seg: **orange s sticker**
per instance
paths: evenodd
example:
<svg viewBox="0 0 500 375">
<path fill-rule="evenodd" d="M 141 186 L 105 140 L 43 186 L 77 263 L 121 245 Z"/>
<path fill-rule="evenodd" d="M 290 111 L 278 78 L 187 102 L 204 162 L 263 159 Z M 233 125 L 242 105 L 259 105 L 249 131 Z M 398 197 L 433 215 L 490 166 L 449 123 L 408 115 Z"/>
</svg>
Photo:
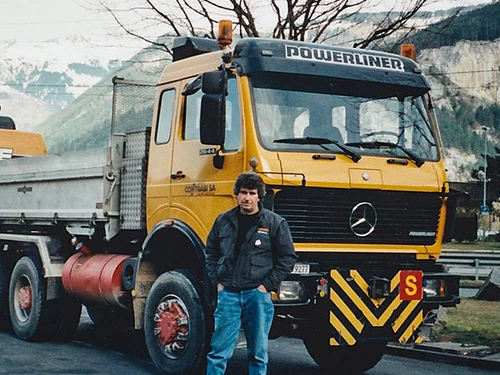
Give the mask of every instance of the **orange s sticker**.
<svg viewBox="0 0 500 375">
<path fill-rule="evenodd" d="M 423 272 L 419 270 L 402 270 L 400 274 L 400 285 L 399 292 L 401 300 L 422 300 L 423 296 Z"/>
</svg>

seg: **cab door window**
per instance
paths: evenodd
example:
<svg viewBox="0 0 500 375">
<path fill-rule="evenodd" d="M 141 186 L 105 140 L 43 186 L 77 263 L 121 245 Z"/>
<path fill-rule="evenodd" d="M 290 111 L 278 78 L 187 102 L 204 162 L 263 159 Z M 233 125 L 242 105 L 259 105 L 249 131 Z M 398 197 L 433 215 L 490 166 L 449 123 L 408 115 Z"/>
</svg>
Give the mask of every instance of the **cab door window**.
<svg viewBox="0 0 500 375">
<path fill-rule="evenodd" d="M 173 122 L 174 106 L 175 102 L 175 90 L 171 89 L 172 90 L 165 91 L 161 94 L 160 103 L 156 133 L 155 141 L 157 144 L 161 144 L 168 143 L 170 139 L 172 126 Z"/>
</svg>

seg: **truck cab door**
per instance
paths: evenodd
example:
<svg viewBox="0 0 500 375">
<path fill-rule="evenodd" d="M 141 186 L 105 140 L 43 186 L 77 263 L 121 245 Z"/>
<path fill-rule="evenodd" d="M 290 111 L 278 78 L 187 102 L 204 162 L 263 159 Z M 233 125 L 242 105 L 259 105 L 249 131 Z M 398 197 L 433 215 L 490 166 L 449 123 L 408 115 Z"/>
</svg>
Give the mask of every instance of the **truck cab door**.
<svg viewBox="0 0 500 375">
<path fill-rule="evenodd" d="M 175 83 L 164 87 L 157 94 L 153 128 L 150 145 L 146 192 L 147 196 L 147 219 L 148 233 L 159 222 L 170 217 L 170 205 L 171 201 L 170 186 L 170 182 L 172 158 L 174 125 L 178 122 L 179 112 L 177 109 L 179 100 L 180 83 Z"/>
<path fill-rule="evenodd" d="M 226 98 L 226 113 L 225 142 L 222 148 L 219 146 L 205 145 L 200 142 L 200 115 L 201 103 L 203 92 L 199 90 L 189 95 L 184 96 L 182 100 L 182 111 L 179 128 L 175 135 L 173 154 L 171 181 L 171 207 L 172 217 L 183 221 L 196 231 L 200 238 L 204 241 L 217 215 L 235 205 L 236 201 L 232 191 L 236 176 L 242 171 L 243 163 L 242 119 L 236 78 L 229 78 L 228 83 L 228 94 Z M 214 165 L 214 157 L 219 149 L 219 156 L 223 156 L 224 160 L 222 167 L 217 169 Z"/>
</svg>

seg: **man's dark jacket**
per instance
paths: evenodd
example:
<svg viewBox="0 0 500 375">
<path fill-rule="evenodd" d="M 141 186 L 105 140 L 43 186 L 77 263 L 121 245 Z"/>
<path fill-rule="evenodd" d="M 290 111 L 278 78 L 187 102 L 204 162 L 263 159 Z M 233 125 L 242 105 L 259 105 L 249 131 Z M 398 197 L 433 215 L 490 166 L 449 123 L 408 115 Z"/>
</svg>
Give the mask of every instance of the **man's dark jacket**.
<svg viewBox="0 0 500 375">
<path fill-rule="evenodd" d="M 292 239 L 289 227 L 285 219 L 269 210 L 261 208 L 257 214 L 257 219 L 252 227 L 248 231 L 243 243 L 237 261 L 235 257 L 235 245 L 238 228 L 238 214 L 239 206 L 218 216 L 207 238 L 206 251 L 206 258 L 208 275 L 213 286 L 220 283 L 226 288 L 236 290 L 244 290 L 256 288 L 262 284 L 269 291 L 275 291 L 282 280 L 292 271 L 296 258 Z"/>
</svg>

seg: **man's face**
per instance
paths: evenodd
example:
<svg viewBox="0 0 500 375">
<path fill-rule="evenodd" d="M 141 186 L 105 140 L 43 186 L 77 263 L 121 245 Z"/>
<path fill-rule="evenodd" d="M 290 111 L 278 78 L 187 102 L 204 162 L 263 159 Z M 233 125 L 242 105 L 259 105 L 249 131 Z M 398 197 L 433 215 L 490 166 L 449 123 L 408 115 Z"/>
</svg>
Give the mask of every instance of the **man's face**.
<svg viewBox="0 0 500 375">
<path fill-rule="evenodd" d="M 244 215 L 251 215 L 257 213 L 259 210 L 258 202 L 260 201 L 258 194 L 258 189 L 250 189 L 242 187 L 238 193 L 237 198 L 238 204 L 240 208 L 240 212 Z"/>
</svg>

